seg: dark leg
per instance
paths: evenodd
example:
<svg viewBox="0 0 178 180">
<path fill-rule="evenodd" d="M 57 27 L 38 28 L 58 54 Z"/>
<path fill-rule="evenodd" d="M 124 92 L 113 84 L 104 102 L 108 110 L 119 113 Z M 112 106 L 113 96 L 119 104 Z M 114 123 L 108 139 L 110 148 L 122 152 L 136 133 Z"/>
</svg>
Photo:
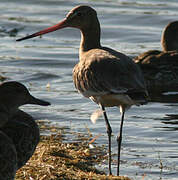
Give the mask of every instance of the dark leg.
<svg viewBox="0 0 178 180">
<path fill-rule="evenodd" d="M 103 111 L 104 118 L 106 123 L 107 132 L 108 136 L 108 149 L 109 155 L 108 160 L 109 162 L 108 161 L 109 165 L 109 175 L 112 175 L 111 168 L 111 138 L 112 130 L 110 125 L 106 114 L 105 107 L 103 106 L 101 106 Z"/>
<path fill-rule="evenodd" d="M 121 149 L 122 135 L 123 122 L 124 120 L 125 108 L 123 107 L 121 107 L 122 111 L 121 109 L 121 117 L 120 132 L 119 132 L 117 137 L 118 149 L 118 161 L 117 172 L 117 176 L 119 176 L 120 166 L 120 155 Z"/>
</svg>

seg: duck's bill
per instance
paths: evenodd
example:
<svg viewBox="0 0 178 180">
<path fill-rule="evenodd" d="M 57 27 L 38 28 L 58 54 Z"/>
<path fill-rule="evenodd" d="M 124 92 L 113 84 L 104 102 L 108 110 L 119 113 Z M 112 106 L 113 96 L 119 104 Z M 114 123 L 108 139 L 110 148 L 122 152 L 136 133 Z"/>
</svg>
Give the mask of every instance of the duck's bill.
<svg viewBox="0 0 178 180">
<path fill-rule="evenodd" d="M 46 101 L 36 98 L 30 95 L 30 97 L 27 103 L 28 104 L 34 104 L 43 106 L 47 106 L 51 104 L 50 103 Z"/>
<path fill-rule="evenodd" d="M 64 19 L 64 20 L 55 25 L 40 31 L 35 33 L 22 38 L 16 40 L 16 41 L 20 41 L 32 38 L 43 35 L 44 34 L 46 34 L 57 30 L 60 29 L 67 27 L 66 19 Z"/>
</svg>

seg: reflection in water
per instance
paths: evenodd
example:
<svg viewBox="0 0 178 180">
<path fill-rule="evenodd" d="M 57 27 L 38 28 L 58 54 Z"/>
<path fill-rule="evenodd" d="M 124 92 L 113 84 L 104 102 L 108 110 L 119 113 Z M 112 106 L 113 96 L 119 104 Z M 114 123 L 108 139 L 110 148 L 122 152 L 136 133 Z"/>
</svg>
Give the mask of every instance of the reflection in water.
<svg viewBox="0 0 178 180">
<path fill-rule="evenodd" d="M 150 94 L 151 102 L 155 102 L 166 103 L 178 103 L 178 93 L 176 94 L 165 95 L 162 93 L 160 94 Z"/>
<path fill-rule="evenodd" d="M 165 114 L 165 118 L 164 116 L 161 120 L 163 121 L 161 122 L 167 125 L 168 126 L 164 127 L 167 131 L 177 131 L 178 129 L 178 114 Z M 169 126 L 172 125 L 174 126 Z"/>
</svg>

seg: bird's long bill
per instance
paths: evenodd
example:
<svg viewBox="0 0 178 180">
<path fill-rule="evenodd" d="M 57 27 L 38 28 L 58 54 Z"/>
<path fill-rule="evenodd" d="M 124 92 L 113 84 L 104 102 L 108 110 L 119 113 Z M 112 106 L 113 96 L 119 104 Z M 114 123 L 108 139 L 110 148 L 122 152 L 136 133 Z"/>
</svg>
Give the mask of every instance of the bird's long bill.
<svg viewBox="0 0 178 180">
<path fill-rule="evenodd" d="M 31 95 L 30 95 L 29 99 L 27 103 L 28 104 L 34 104 L 43 106 L 47 106 L 51 104 L 50 103 L 46 101 L 36 98 Z"/>
<path fill-rule="evenodd" d="M 15 41 L 20 41 L 28 39 L 39 36 L 45 34 L 49 33 L 50 32 L 57 31 L 55 30 L 61 29 L 67 27 L 66 19 L 63 20 L 57 24 L 55 25 L 40 31 L 35 33 L 31 35 L 29 35 L 25 37 L 18 39 Z"/>
</svg>

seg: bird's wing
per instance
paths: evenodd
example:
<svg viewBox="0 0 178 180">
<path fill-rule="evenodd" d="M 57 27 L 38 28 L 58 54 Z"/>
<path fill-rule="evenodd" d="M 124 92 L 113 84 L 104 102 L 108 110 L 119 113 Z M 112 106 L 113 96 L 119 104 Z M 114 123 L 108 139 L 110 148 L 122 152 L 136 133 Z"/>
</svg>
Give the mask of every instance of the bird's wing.
<svg viewBox="0 0 178 180">
<path fill-rule="evenodd" d="M 147 63 L 147 59 L 149 59 L 149 58 L 157 55 L 161 53 L 161 51 L 155 50 L 148 50 L 150 51 L 145 52 L 134 58 L 134 62 L 137 63 L 142 64 L 143 63 Z"/>
<path fill-rule="evenodd" d="M 97 49 L 91 51 L 84 57 L 87 57 L 78 63 L 75 67 L 73 73 L 73 77 L 76 88 L 85 96 L 90 97 L 90 96 L 106 94 L 112 94 L 110 93 L 116 94 L 125 93 L 129 91 L 137 92 L 140 91 L 145 91 L 145 87 L 144 82 L 141 71 L 137 66 L 131 59 L 124 55 L 115 51 Z"/>
</svg>

